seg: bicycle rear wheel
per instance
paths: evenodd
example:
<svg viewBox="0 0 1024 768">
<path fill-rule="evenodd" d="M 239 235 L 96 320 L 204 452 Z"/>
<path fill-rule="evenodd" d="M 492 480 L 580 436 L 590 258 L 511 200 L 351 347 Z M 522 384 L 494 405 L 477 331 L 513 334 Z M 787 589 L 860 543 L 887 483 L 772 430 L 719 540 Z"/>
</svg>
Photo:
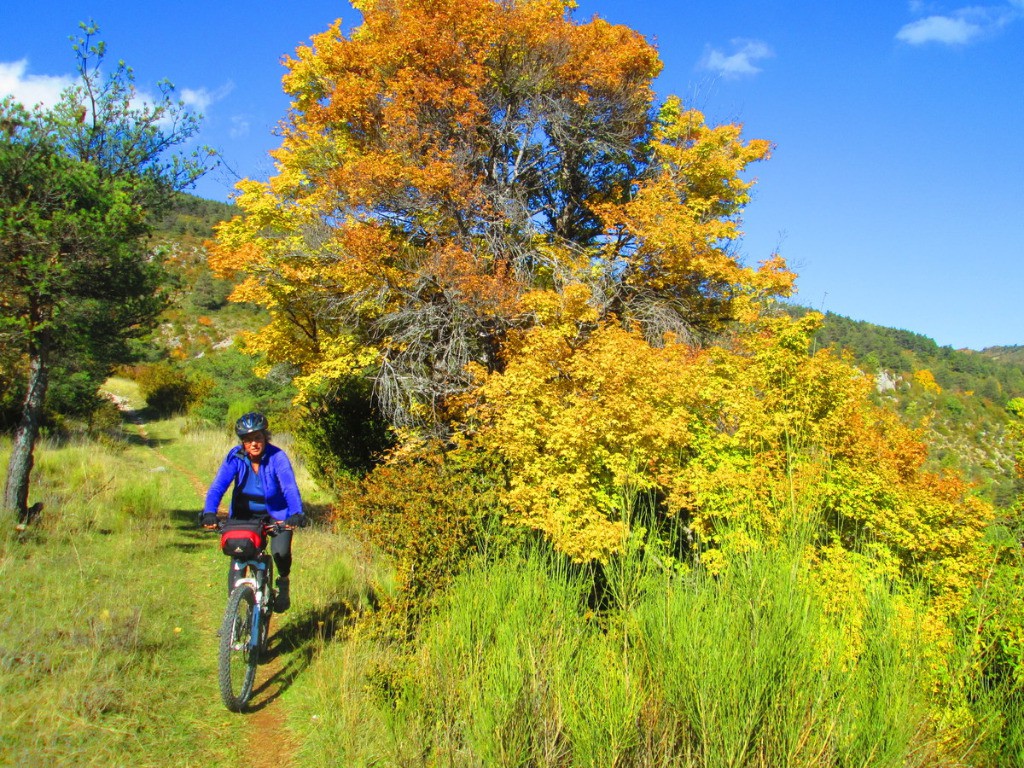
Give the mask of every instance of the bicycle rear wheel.
<svg viewBox="0 0 1024 768">
<path fill-rule="evenodd" d="M 252 692 L 259 656 L 259 647 L 253 645 L 253 623 L 256 616 L 255 608 L 256 600 L 255 592 L 249 584 L 241 584 L 230 595 L 220 631 L 219 660 L 219 686 L 223 702 L 230 711 L 239 712 L 243 710 Z"/>
</svg>

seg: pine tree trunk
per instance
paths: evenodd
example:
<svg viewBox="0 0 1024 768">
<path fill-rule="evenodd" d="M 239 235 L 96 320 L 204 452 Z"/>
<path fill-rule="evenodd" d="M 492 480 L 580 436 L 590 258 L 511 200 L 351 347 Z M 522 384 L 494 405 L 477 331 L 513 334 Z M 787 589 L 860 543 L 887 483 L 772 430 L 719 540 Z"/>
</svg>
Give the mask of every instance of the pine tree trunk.
<svg viewBox="0 0 1024 768">
<path fill-rule="evenodd" d="M 22 409 L 22 417 L 14 438 L 8 466 L 4 496 L 3 510 L 8 515 L 16 513 L 19 519 L 24 519 L 27 515 L 27 505 L 30 475 L 34 460 L 33 456 L 35 443 L 38 436 L 48 382 L 48 346 L 44 342 L 30 357 L 28 385 Z"/>
</svg>

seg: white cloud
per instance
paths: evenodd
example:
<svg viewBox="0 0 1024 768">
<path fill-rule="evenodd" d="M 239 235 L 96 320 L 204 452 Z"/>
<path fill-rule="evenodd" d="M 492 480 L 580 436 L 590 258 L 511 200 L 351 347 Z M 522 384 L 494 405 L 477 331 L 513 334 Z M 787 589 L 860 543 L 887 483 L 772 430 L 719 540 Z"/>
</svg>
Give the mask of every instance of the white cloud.
<svg viewBox="0 0 1024 768">
<path fill-rule="evenodd" d="M 180 94 L 182 102 L 187 106 L 198 111 L 205 111 L 213 101 L 213 96 L 206 88 L 195 89 L 183 88 Z"/>
<path fill-rule="evenodd" d="M 52 76 L 28 74 L 28 59 L 22 59 L 14 62 L 0 62 L 0 97 L 12 96 L 25 107 L 30 108 L 40 104 L 51 106 L 56 103 L 61 92 L 76 81 L 72 76 Z"/>
<path fill-rule="evenodd" d="M 977 6 L 965 7 L 944 15 L 931 15 L 904 25 L 896 34 L 897 39 L 911 45 L 920 45 L 935 43 L 954 46 L 970 44 L 986 36 L 991 35 L 1022 16 L 1023 4 L 1018 0 L 1011 0 L 1010 4 L 1002 6 Z M 916 7 L 912 4 L 912 11 Z"/>
<path fill-rule="evenodd" d="M 231 127 L 229 130 L 229 136 L 233 139 L 239 139 L 249 135 L 250 131 L 250 122 L 246 116 L 236 115 L 231 118 Z"/>
<path fill-rule="evenodd" d="M 11 95 L 26 108 L 38 106 L 51 107 L 58 101 L 62 91 L 76 83 L 78 78 L 71 75 L 50 76 L 30 74 L 28 59 L 22 59 L 11 62 L 0 62 L 0 98 Z M 227 96 L 234 88 L 234 84 L 229 82 L 214 91 L 204 88 L 195 89 L 183 88 L 179 93 L 181 100 L 188 108 L 201 112 Z M 142 106 L 155 103 L 155 99 L 147 93 L 137 92 L 133 101 L 134 106 Z"/>
<path fill-rule="evenodd" d="M 732 53 L 728 54 L 708 46 L 700 63 L 702 68 L 714 71 L 727 78 L 735 78 L 754 75 L 761 71 L 760 67 L 756 66 L 755 62 L 773 56 L 773 52 L 767 44 L 756 40 L 735 39 L 729 42 L 733 49 Z"/>
<path fill-rule="evenodd" d="M 963 18 L 955 18 L 944 16 L 931 16 L 908 24 L 901 28 L 896 36 L 898 40 L 914 45 L 920 45 L 931 42 L 953 45 L 965 45 L 980 37 L 984 31 L 982 27 Z"/>
<path fill-rule="evenodd" d="M 202 112 L 206 110 L 213 104 L 225 98 L 234 88 L 233 82 L 229 82 L 214 91 L 211 91 L 205 87 L 197 89 L 183 88 L 180 92 L 181 101 L 188 107 L 197 111 Z"/>
</svg>

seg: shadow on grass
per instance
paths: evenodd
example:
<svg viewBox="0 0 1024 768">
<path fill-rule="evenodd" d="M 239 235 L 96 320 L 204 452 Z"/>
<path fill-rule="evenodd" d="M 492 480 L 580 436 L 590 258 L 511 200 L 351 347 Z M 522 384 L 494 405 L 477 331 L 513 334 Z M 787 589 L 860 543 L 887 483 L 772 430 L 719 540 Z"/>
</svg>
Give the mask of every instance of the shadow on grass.
<svg viewBox="0 0 1024 768">
<path fill-rule="evenodd" d="M 166 512 L 173 527 L 180 536 L 167 542 L 167 548 L 182 552 L 196 552 L 207 548 L 219 549 L 219 534 L 215 531 L 210 531 L 199 527 L 199 509 L 173 509 Z"/>
<path fill-rule="evenodd" d="M 339 602 L 298 614 L 277 632 L 271 635 L 266 653 L 261 661 L 263 665 L 271 664 L 280 658 L 284 658 L 284 663 L 272 676 L 260 684 L 255 690 L 247 708 L 247 712 L 256 712 L 270 705 L 286 691 L 310 665 L 317 645 L 331 641 L 338 630 L 350 620 L 352 613 L 349 606 Z"/>
<path fill-rule="evenodd" d="M 217 546 L 217 541 L 210 542 L 198 540 L 185 542 L 173 542 L 168 544 L 166 548 L 185 553 L 191 553 L 204 550 L 213 546 Z"/>
<path fill-rule="evenodd" d="M 148 422 L 158 420 L 166 417 L 148 407 L 138 409 L 123 408 L 121 412 L 122 416 L 123 426 L 120 432 L 120 438 L 129 445 L 138 446 L 154 449 L 175 441 L 167 438 L 154 438 L 145 433 L 145 426 Z M 129 427 L 135 427 L 134 431 Z"/>
<path fill-rule="evenodd" d="M 168 514 L 174 523 L 176 528 L 186 533 L 190 532 L 200 535 L 210 533 L 200 527 L 199 520 L 200 508 L 176 509 L 168 510 Z"/>
<path fill-rule="evenodd" d="M 271 634 L 261 665 L 264 675 L 270 669 L 274 670 L 270 677 L 259 682 L 246 709 L 250 713 L 260 711 L 278 699 L 312 663 L 317 647 L 332 641 L 336 633 L 354 620 L 352 608 L 346 603 L 339 601 L 321 607 L 293 611 L 287 615 L 287 622 L 282 615 L 274 618 L 281 623 L 281 628 Z M 168 542 L 169 547 L 182 552 L 195 552 L 209 547 L 219 549 L 218 533 L 198 527 L 198 509 L 171 509 L 167 513 L 173 526 L 181 536 L 177 541 Z M 314 527 L 327 518 L 331 507 L 321 504 L 307 504 L 304 511 Z M 228 566 L 228 558 L 224 558 L 224 573 Z M 377 601 L 372 593 L 369 597 L 371 604 Z M 301 538 L 303 531 L 299 530 L 295 534 Z"/>
<path fill-rule="evenodd" d="M 137 447 L 143 447 L 151 449 L 155 449 L 168 444 L 174 442 L 172 439 L 156 438 L 146 436 L 136 433 L 124 432 L 121 438 L 126 444 Z"/>
</svg>

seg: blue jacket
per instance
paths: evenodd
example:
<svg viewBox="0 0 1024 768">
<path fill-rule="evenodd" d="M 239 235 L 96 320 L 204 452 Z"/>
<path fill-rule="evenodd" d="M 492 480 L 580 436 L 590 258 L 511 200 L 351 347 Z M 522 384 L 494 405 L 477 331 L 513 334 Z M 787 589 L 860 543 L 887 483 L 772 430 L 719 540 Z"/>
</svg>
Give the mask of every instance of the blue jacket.
<svg viewBox="0 0 1024 768">
<path fill-rule="evenodd" d="M 290 461 L 283 450 L 268 443 L 260 459 L 259 474 L 262 482 L 268 515 L 277 520 L 284 520 L 291 516 L 302 512 L 302 503 Z M 252 472 L 251 461 L 239 445 L 229 451 L 206 495 L 204 512 L 215 514 L 229 486 L 234 483 L 230 513 L 232 517 L 238 513 L 247 514 L 248 506 L 240 490 L 245 487 L 248 474 Z"/>
</svg>

